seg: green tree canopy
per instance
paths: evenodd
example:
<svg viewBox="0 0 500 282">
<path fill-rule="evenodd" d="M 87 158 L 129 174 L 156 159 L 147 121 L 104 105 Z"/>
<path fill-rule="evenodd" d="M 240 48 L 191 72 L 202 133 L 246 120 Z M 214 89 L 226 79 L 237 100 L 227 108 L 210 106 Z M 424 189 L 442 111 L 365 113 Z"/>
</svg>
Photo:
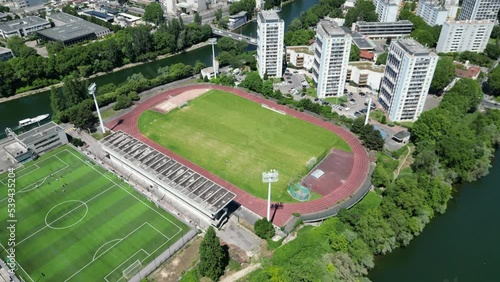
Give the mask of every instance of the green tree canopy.
<svg viewBox="0 0 500 282">
<path fill-rule="evenodd" d="M 143 21 L 159 24 L 164 22 L 164 12 L 160 4 L 156 2 L 153 2 L 146 6 L 143 17 Z"/>
<path fill-rule="evenodd" d="M 441 57 L 438 61 L 436 67 L 431 84 L 429 92 L 436 94 L 441 92 L 455 77 L 455 67 L 453 64 L 453 59 L 445 57 Z"/>
<path fill-rule="evenodd" d="M 227 253 L 223 248 L 220 243 L 220 241 L 215 232 L 214 228 L 210 226 L 207 231 L 202 242 L 201 243 L 199 251 L 200 253 L 200 262 L 198 266 L 199 271 L 201 276 L 208 277 L 214 281 L 216 281 L 221 277 L 228 262 L 228 257 Z"/>
<path fill-rule="evenodd" d="M 377 59 L 375 63 L 377 65 L 385 65 L 386 63 L 387 58 L 388 54 L 389 53 L 385 52 L 377 56 Z"/>
<path fill-rule="evenodd" d="M 358 21 L 377 22 L 378 20 L 378 16 L 375 11 L 376 11 L 374 3 L 370 1 L 364 0 L 357 0 L 355 8 L 349 9 L 345 17 L 345 21 L 344 26 L 348 27 L 350 28 L 354 22 Z"/>
</svg>

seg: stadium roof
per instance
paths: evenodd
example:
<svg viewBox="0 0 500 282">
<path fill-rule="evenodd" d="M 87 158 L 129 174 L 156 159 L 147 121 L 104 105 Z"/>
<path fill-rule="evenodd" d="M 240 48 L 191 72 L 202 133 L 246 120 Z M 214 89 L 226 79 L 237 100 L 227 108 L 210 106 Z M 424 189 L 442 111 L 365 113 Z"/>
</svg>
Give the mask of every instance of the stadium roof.
<svg viewBox="0 0 500 282">
<path fill-rule="evenodd" d="M 0 30 L 1 30 L 7 33 L 25 28 L 28 28 L 36 26 L 45 25 L 49 24 L 49 21 L 46 20 L 36 16 L 32 16 L 23 18 L 0 23 Z"/>
<path fill-rule="evenodd" d="M 18 134 L 18 139 L 22 141 L 25 145 L 29 145 L 38 140 L 43 136 L 49 136 L 53 134 L 64 130 L 63 128 L 51 121 L 38 127 L 32 129 L 26 132 L 19 135 Z"/>
<path fill-rule="evenodd" d="M 159 184 L 185 202 L 206 214 L 215 215 L 234 199 L 237 195 L 222 187 L 189 168 L 133 137 L 122 131 L 118 131 L 104 138 L 101 142 L 103 146 L 117 154 L 133 165 L 135 169 L 153 181 Z"/>
<path fill-rule="evenodd" d="M 81 21 L 77 21 L 72 23 L 68 23 L 61 26 L 48 29 L 37 32 L 40 34 L 53 40 L 58 41 L 63 41 L 63 42 L 82 37 L 87 35 L 94 34 L 102 32 L 109 31 L 109 29 L 96 24 L 94 24 L 83 20 Z"/>
</svg>

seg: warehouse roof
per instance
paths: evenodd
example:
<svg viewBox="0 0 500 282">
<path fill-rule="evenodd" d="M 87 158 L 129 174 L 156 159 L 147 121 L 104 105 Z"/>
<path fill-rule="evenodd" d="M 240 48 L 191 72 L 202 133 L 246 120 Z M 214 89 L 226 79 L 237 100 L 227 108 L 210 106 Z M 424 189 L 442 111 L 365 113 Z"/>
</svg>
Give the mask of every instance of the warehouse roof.
<svg viewBox="0 0 500 282">
<path fill-rule="evenodd" d="M 48 29 L 38 32 L 39 34 L 57 41 L 66 41 L 79 38 L 88 35 L 102 32 L 109 31 L 109 29 L 96 24 L 94 24 L 83 20 L 81 21 L 77 21 L 72 23 L 68 23 L 61 26 Z"/>
</svg>

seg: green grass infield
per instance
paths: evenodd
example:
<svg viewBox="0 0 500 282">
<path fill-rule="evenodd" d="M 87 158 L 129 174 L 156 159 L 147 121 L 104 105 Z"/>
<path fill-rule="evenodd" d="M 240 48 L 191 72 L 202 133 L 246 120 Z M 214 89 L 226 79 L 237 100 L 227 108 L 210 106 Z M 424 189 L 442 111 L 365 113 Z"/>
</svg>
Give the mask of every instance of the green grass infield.
<svg viewBox="0 0 500 282">
<path fill-rule="evenodd" d="M 212 90 L 188 103 L 188 105 L 165 114 L 149 110 L 144 112 L 139 118 L 138 125 L 141 132 L 150 139 L 228 181 L 259 198 L 267 198 L 267 184 L 262 183 L 262 172 L 274 169 L 279 170 L 279 182 L 273 184 L 272 201 L 294 202 L 294 200 L 287 192 L 289 184 L 299 181 L 308 171 L 306 164 L 313 158 L 322 159 L 332 147 L 351 152 L 349 145 L 337 135 L 330 131 L 289 115 L 284 115 L 265 108 L 259 104 L 224 91 Z M 319 198 L 319 194 L 313 193 L 312 199 Z"/>
</svg>

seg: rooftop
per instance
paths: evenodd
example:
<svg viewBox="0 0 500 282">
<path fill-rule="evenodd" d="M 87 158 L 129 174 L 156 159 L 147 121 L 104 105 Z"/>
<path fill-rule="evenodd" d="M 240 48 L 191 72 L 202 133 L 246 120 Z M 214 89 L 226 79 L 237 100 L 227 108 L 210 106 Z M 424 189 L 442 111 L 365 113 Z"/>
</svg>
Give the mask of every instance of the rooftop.
<svg viewBox="0 0 500 282">
<path fill-rule="evenodd" d="M 360 53 L 360 58 L 369 59 L 369 60 L 373 60 L 374 56 L 374 54 L 370 52 L 365 50 L 361 50 Z"/>
<path fill-rule="evenodd" d="M 358 21 L 355 23 L 359 26 L 395 26 L 406 25 L 413 26 L 413 23 L 407 20 L 399 20 L 401 21 L 391 22 L 374 22 Z"/>
<path fill-rule="evenodd" d="M 234 199 L 237 196 L 233 193 L 178 162 L 135 138 L 122 131 L 118 131 L 106 137 L 100 141 L 104 147 L 119 155 L 127 161 L 134 165 L 135 169 L 153 180 L 174 195 L 207 214 L 215 215 Z"/>
<path fill-rule="evenodd" d="M 488 20 L 468 20 L 458 21 L 451 20 L 444 22 L 449 25 L 477 25 L 475 24 L 482 25 L 480 24 L 487 25 L 494 25 L 495 23 L 494 21 Z"/>
<path fill-rule="evenodd" d="M 66 13 L 61 12 L 59 13 L 55 13 L 48 16 L 47 15 L 47 19 L 53 19 L 51 20 L 62 22 L 66 24 L 77 22 L 84 21 L 84 20 L 80 18 Z"/>
<path fill-rule="evenodd" d="M 38 127 L 32 129 L 26 132 L 19 135 L 18 134 L 18 139 L 22 141 L 23 143 L 27 145 L 31 144 L 35 142 L 45 135 L 51 135 L 56 132 L 63 131 L 64 131 L 64 129 L 58 125 L 53 122 L 49 122 L 47 123 L 42 125 Z"/>
<path fill-rule="evenodd" d="M 46 20 L 36 16 L 31 16 L 26 18 L 16 19 L 11 21 L 5 22 L 0 23 L 0 30 L 1 30 L 5 32 L 9 32 L 25 28 L 47 24 L 51 24 Z"/>
<path fill-rule="evenodd" d="M 264 10 L 260 12 L 259 11 L 259 16 L 263 22 L 276 22 L 281 20 L 278 14 L 273 10 Z"/>
<path fill-rule="evenodd" d="M 100 12 L 92 10 L 89 10 L 82 12 L 88 15 L 108 21 L 114 18 L 114 17 L 109 15 L 105 13 Z"/>
<path fill-rule="evenodd" d="M 349 62 L 349 66 L 355 67 L 361 70 L 367 70 L 375 72 L 383 73 L 385 69 L 385 66 L 381 65 L 375 65 L 374 63 L 370 62 Z"/>
<path fill-rule="evenodd" d="M 396 41 L 396 45 L 397 44 L 407 52 L 412 55 L 429 55 L 430 53 L 429 49 L 425 47 L 421 44 L 413 39 L 409 38 L 405 39 L 399 39 Z"/>
<path fill-rule="evenodd" d="M 94 24 L 83 20 L 75 22 L 72 23 L 68 23 L 61 26 L 48 29 L 37 32 L 40 34 L 47 37 L 57 41 L 66 41 L 101 32 L 108 31 L 109 29 L 96 24 Z"/>
<path fill-rule="evenodd" d="M 229 16 L 229 18 L 238 18 L 246 16 L 247 12 L 245 11 L 240 11 L 240 12 Z"/>
<path fill-rule="evenodd" d="M 304 53 L 308 54 L 313 55 L 313 52 L 311 52 L 309 46 L 287 46 L 286 48 L 290 50 L 292 50 L 298 53 Z"/>
<path fill-rule="evenodd" d="M 406 138 L 410 137 L 411 134 L 407 131 L 405 130 L 401 130 L 403 131 L 400 131 L 395 134 L 394 134 L 393 138 L 398 139 L 396 140 L 401 140 L 401 141 L 405 139 Z"/>
<path fill-rule="evenodd" d="M 318 25 L 317 30 L 317 32 L 323 36 L 336 37 L 342 37 L 346 35 L 346 31 L 341 28 L 334 22 L 326 20 L 321 20 Z"/>
</svg>

